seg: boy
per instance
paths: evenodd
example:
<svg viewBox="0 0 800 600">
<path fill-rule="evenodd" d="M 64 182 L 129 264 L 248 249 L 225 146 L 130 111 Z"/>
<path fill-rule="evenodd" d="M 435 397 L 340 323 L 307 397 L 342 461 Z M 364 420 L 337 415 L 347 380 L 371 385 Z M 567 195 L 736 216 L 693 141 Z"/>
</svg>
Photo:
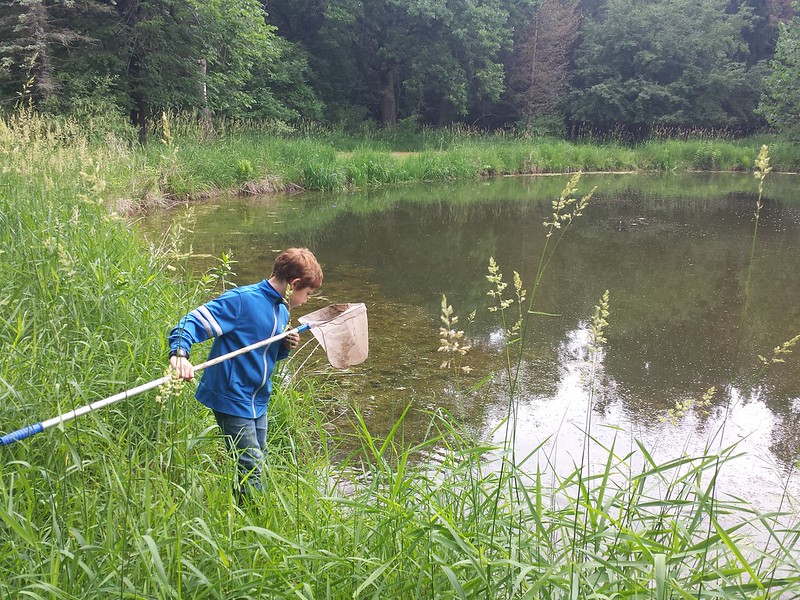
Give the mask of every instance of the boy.
<svg viewBox="0 0 800 600">
<path fill-rule="evenodd" d="M 170 364 L 182 379 L 191 380 L 195 369 L 188 359 L 191 345 L 215 337 L 208 359 L 219 356 L 281 333 L 285 330 L 289 322 L 289 309 L 301 306 L 322 283 L 322 270 L 314 255 L 307 248 L 289 248 L 277 257 L 270 277 L 256 284 L 234 288 L 187 314 L 169 334 Z M 272 344 L 224 361 L 205 370 L 195 395 L 197 400 L 212 410 L 224 437 L 228 450 L 237 454 L 240 486 L 246 484 L 249 489 L 261 490 L 261 467 L 266 446 L 268 402 L 272 388 L 271 378 L 276 362 L 285 359 L 299 343 L 299 335 L 293 332 L 279 344 Z"/>
</svg>

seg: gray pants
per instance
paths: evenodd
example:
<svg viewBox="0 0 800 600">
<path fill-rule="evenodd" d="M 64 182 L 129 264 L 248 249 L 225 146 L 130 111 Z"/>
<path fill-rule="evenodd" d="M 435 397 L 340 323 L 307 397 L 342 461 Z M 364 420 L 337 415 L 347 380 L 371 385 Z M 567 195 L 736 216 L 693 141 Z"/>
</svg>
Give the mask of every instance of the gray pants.
<svg viewBox="0 0 800 600">
<path fill-rule="evenodd" d="M 261 479 L 261 472 L 266 452 L 267 418 L 266 412 L 259 418 L 254 418 L 239 417 L 213 411 L 217 423 L 222 431 L 228 451 L 236 457 L 238 464 L 238 487 L 241 492 L 248 490 L 260 491 L 264 488 Z"/>
</svg>

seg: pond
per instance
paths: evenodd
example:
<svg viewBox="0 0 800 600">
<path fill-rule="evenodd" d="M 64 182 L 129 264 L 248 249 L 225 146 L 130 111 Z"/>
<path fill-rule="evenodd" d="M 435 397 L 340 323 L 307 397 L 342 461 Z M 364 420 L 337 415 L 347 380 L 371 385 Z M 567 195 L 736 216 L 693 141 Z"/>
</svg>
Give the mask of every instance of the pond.
<svg viewBox="0 0 800 600">
<path fill-rule="evenodd" d="M 548 461 L 570 467 L 579 462 L 587 423 L 599 443 L 616 443 L 624 455 L 640 440 L 659 461 L 733 443 L 745 454 L 721 481 L 728 493 L 752 496 L 767 508 L 777 506 L 785 480 L 798 490 L 792 471 L 800 446 L 800 343 L 784 362 L 771 364 L 773 349 L 800 333 L 800 197 L 795 176 L 774 174 L 768 177 L 755 246 L 753 240 L 757 185 L 751 174 L 665 174 L 661 175 L 584 175 L 578 194 L 597 188 L 585 214 L 574 221 L 552 255 L 536 295 L 535 310 L 549 315 L 532 315 L 521 359 L 521 375 L 516 397 L 516 451 L 522 457 L 542 445 Z M 370 358 L 347 372 L 332 372 L 313 357 L 300 368 L 330 378 L 335 401 L 359 408 L 373 436 L 385 436 L 410 404 L 402 435 L 410 443 L 424 435 L 429 419 L 424 411 L 447 410 L 475 434 L 501 442 L 508 406 L 503 327 L 499 313 L 489 311 L 487 271 L 490 258 L 494 258 L 507 282 L 516 270 L 529 293 L 547 240 L 544 225 L 569 176 L 503 178 L 433 185 L 411 185 L 339 194 L 308 193 L 278 197 L 230 197 L 149 216 L 139 226 L 152 240 L 177 223 L 191 222 L 182 242 L 192 246 L 191 270 L 202 271 L 224 252 L 232 251 L 237 284 L 251 283 L 268 275 L 277 252 L 288 246 L 309 246 L 322 262 L 326 278 L 320 295 L 298 311 L 296 317 L 335 302 L 365 302 L 370 316 Z M 439 329 L 443 294 L 453 308 L 470 350 L 459 361 L 470 373 L 441 369 Z M 607 289 L 611 298 L 607 342 L 594 362 L 588 344 L 593 311 Z M 675 423 L 665 419 L 678 402 L 698 402 L 712 385 L 717 390 L 707 410 L 693 409 Z M 517 316 L 514 304 L 505 313 L 512 323 Z M 179 307 L 176 317 L 193 307 Z"/>
</svg>

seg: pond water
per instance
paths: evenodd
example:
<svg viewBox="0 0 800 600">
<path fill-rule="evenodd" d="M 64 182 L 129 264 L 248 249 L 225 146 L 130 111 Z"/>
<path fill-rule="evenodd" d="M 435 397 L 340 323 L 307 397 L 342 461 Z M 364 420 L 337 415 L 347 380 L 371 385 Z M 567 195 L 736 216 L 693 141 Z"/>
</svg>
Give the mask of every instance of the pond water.
<svg viewBox="0 0 800 600">
<path fill-rule="evenodd" d="M 785 480 L 797 491 L 792 469 L 800 448 L 800 343 L 784 363 L 763 368 L 758 356 L 772 357 L 772 349 L 800 333 L 800 195 L 794 175 L 769 175 L 751 267 L 757 186 L 750 174 L 671 174 L 663 175 L 584 175 L 578 193 L 598 187 L 586 213 L 573 223 L 550 261 L 537 293 L 536 309 L 555 316 L 533 316 L 528 330 L 517 397 L 516 453 L 522 457 L 543 442 L 550 461 L 570 467 L 579 462 L 589 410 L 592 434 L 601 442 L 632 450 L 639 439 L 659 461 L 736 441 L 745 454 L 721 481 L 727 492 L 751 496 L 754 489 L 760 505 L 775 507 Z M 176 223 L 192 221 L 183 241 L 196 253 L 190 268 L 203 271 L 223 252 L 233 252 L 237 284 L 251 283 L 268 275 L 277 252 L 288 246 L 309 246 L 322 262 L 326 276 L 321 295 L 297 311 L 296 317 L 335 302 L 365 302 L 370 316 L 370 358 L 363 365 L 330 374 L 335 398 L 360 409 L 373 435 L 385 436 L 410 403 L 403 434 L 410 442 L 423 436 L 429 420 L 424 410 L 447 409 L 479 436 L 501 441 L 508 400 L 501 320 L 489 308 L 487 266 L 492 256 L 508 282 L 518 270 L 525 288 L 530 291 L 546 238 L 543 225 L 568 176 L 499 178 L 475 182 L 405 186 L 338 194 L 303 194 L 281 197 L 230 197 L 156 214 L 141 221 L 141 230 L 153 240 Z M 458 376 L 440 368 L 439 333 L 442 294 L 453 307 L 471 349 L 460 361 L 473 371 Z M 607 343 L 594 370 L 589 359 L 589 328 L 594 308 L 606 289 L 611 294 Z M 717 389 L 708 415 L 692 410 L 676 424 L 662 419 L 677 402 L 698 401 L 712 385 Z M 329 372 L 313 357 L 301 367 L 309 373 Z M 475 393 L 469 389 L 487 380 Z"/>
</svg>

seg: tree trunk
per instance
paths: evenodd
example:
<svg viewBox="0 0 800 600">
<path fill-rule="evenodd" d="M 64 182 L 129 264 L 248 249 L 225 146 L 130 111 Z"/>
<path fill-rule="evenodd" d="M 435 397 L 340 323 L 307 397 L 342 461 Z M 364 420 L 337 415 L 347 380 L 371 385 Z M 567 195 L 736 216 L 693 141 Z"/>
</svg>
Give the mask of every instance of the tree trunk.
<svg viewBox="0 0 800 600">
<path fill-rule="evenodd" d="M 213 133 L 213 124 L 210 111 L 208 107 L 208 98 L 206 78 L 207 74 L 207 61 L 204 59 L 198 59 L 197 62 L 200 72 L 199 96 L 201 111 L 201 124 L 204 134 L 207 136 Z"/>
<path fill-rule="evenodd" d="M 384 124 L 392 125 L 396 125 L 397 119 L 397 112 L 395 88 L 396 72 L 396 68 L 392 67 L 386 72 L 381 93 L 381 100 L 380 104 L 381 120 Z"/>
<path fill-rule="evenodd" d="M 539 32 L 540 20 L 538 12 L 534 19 L 533 25 L 534 25 L 532 46 L 531 51 L 530 68 L 529 79 L 527 83 L 530 90 L 534 89 L 536 85 L 537 73 L 539 66 L 538 61 L 539 57 L 538 54 Z M 535 102 L 529 97 L 523 108 L 523 113 L 525 117 L 526 125 L 526 130 L 530 131 L 535 110 Z"/>
<path fill-rule="evenodd" d="M 140 144 L 145 144 L 148 134 L 149 105 L 146 99 L 141 94 L 136 94 L 135 98 L 136 104 L 136 109 L 132 114 L 133 123 L 137 126 L 139 132 L 138 137 Z"/>
<path fill-rule="evenodd" d="M 141 58 L 144 52 L 133 38 L 128 59 L 128 78 L 131 89 L 130 95 L 135 105 L 130 114 L 132 124 L 138 127 L 140 143 L 145 144 L 148 133 L 149 103 L 143 90 L 138 88 L 141 84 Z M 139 0 L 116 0 L 116 9 L 121 25 L 126 31 L 127 36 L 141 19 Z"/>
<path fill-rule="evenodd" d="M 43 101 L 50 100 L 56 92 L 57 86 L 53 77 L 50 56 L 50 50 L 47 38 L 48 34 L 47 11 L 44 2 L 40 1 L 31 5 L 30 11 L 27 17 L 35 52 L 31 58 L 31 70 L 34 77 L 33 85 L 39 98 Z"/>
</svg>

